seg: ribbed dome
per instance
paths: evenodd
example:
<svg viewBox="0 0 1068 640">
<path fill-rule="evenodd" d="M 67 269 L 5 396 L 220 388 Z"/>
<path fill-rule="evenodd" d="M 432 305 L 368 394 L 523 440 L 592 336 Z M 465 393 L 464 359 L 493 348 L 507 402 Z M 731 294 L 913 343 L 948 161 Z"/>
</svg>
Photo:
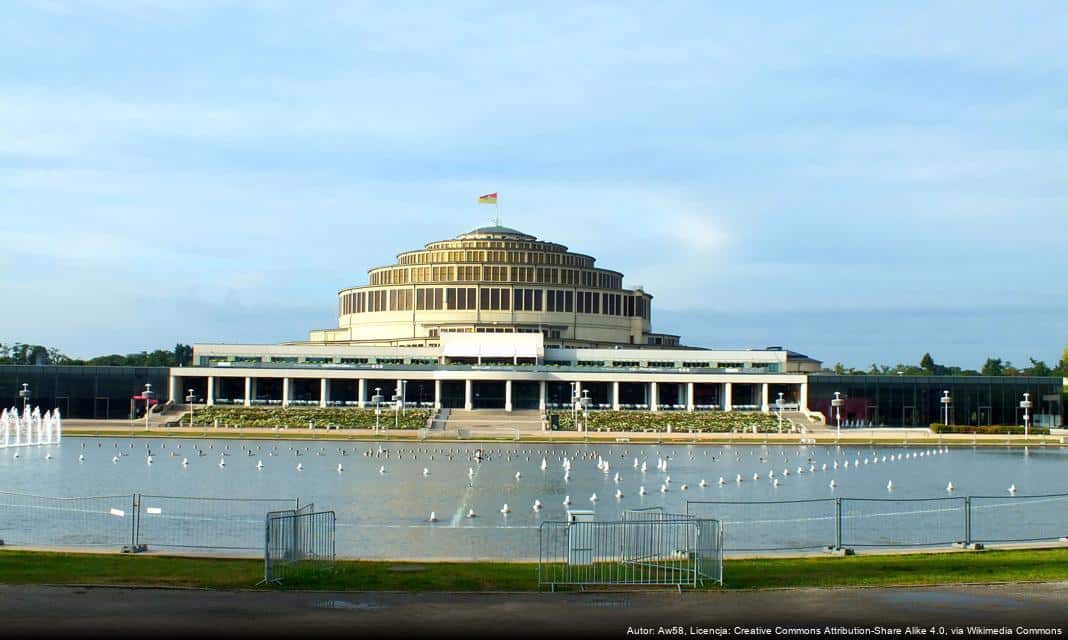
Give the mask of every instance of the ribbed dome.
<svg viewBox="0 0 1068 640">
<path fill-rule="evenodd" d="M 506 236 L 520 238 L 534 241 L 536 237 L 511 228 L 498 225 L 492 225 L 478 228 L 458 236 L 460 238 L 464 238 L 476 236 Z"/>
</svg>

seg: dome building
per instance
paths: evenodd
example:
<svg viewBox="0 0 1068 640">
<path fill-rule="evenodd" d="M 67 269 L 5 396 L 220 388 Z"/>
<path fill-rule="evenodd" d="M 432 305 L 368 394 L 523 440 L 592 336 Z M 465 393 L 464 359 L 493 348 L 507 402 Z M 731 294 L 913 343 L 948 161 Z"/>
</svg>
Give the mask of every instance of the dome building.
<svg viewBox="0 0 1068 640">
<path fill-rule="evenodd" d="M 652 296 L 640 287 L 624 288 L 621 272 L 597 267 L 593 257 L 569 251 L 567 247 L 504 226 L 497 225 L 478 228 L 448 240 L 427 243 L 424 248 L 398 254 L 396 264 L 369 269 L 367 284 L 344 288 L 338 294 L 338 327 L 310 332 L 308 343 L 340 345 L 438 346 L 443 333 L 541 333 L 547 347 L 679 346 L 679 336 L 652 332 L 651 326 Z"/>
<path fill-rule="evenodd" d="M 781 397 L 786 407 L 803 413 L 807 405 L 806 374 L 819 369 L 819 360 L 781 348 L 714 350 L 680 345 L 679 336 L 652 331 L 652 295 L 638 286 L 625 287 L 621 271 L 598 267 L 593 257 L 496 223 L 398 255 L 395 264 L 368 269 L 367 282 L 339 290 L 337 327 L 310 331 L 307 340 L 276 344 L 194 344 L 193 366 L 171 369 L 168 398 L 195 397 L 206 403 L 273 406 L 368 407 L 382 396 L 447 413 L 448 427 L 455 426 L 465 411 L 504 410 L 514 422 L 514 412 L 530 412 L 530 420 L 540 425 L 546 411 L 573 405 L 574 398 L 583 397 L 593 409 L 664 411 L 770 411 L 772 400 Z"/>
</svg>

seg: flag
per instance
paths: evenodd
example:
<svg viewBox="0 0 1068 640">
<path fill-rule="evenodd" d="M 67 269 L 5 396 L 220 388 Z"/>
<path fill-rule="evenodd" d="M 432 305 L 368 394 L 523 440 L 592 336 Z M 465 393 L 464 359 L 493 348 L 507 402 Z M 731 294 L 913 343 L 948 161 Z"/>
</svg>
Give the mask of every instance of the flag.
<svg viewBox="0 0 1068 640">
<path fill-rule="evenodd" d="M 496 192 L 492 193 L 483 195 L 478 198 L 478 203 L 483 204 L 497 204 L 497 200 L 498 194 Z"/>
</svg>

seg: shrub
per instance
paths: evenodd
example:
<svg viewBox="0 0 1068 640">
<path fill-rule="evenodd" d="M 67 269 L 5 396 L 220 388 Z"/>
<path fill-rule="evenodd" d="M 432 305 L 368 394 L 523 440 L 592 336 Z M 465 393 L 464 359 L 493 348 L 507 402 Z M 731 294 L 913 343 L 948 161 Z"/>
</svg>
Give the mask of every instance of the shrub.
<svg viewBox="0 0 1068 640">
<path fill-rule="evenodd" d="M 277 427 L 306 428 L 313 421 L 316 428 L 373 428 L 375 424 L 375 414 L 374 409 L 305 407 L 231 407 L 209 406 L 194 410 L 194 424 L 200 426 L 214 426 L 217 419 L 219 426 L 272 428 Z M 424 409 L 407 409 L 399 419 L 399 429 L 417 429 L 425 427 L 431 411 Z M 386 428 L 395 428 L 395 417 L 392 410 L 383 409 L 380 419 L 381 425 Z M 187 413 L 181 420 L 181 424 L 189 424 L 189 417 Z"/>
<path fill-rule="evenodd" d="M 934 423 L 930 425 L 931 432 L 942 434 L 994 434 L 1023 435 L 1025 432 L 1023 426 L 1007 425 L 983 425 L 979 426 L 965 425 L 951 425 L 947 426 L 940 423 Z M 1045 427 L 1031 427 L 1028 432 L 1032 435 L 1049 435 L 1050 431 Z"/>
<path fill-rule="evenodd" d="M 589 431 L 595 431 L 599 429 L 609 431 L 632 432 L 648 430 L 656 432 L 666 432 L 670 423 L 673 432 L 684 433 L 691 431 L 724 433 L 729 432 L 752 432 L 754 425 L 759 433 L 777 433 L 779 429 L 778 416 L 763 413 L 707 411 L 700 412 L 664 411 L 655 412 L 647 411 L 589 411 Z M 571 411 L 562 411 L 549 414 L 559 416 L 560 430 L 576 430 Z M 789 423 L 784 421 L 784 430 L 789 430 Z M 581 424 L 581 413 L 578 419 Z"/>
</svg>

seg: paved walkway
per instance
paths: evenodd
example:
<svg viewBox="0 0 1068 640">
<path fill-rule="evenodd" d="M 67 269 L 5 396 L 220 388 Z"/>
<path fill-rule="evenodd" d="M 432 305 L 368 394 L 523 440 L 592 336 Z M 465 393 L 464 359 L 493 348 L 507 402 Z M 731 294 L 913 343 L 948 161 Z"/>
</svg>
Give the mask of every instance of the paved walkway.
<svg viewBox="0 0 1068 640">
<path fill-rule="evenodd" d="M 805 627 L 880 625 L 903 629 L 914 624 L 924 629 L 972 625 L 1016 628 L 1064 628 L 1068 621 L 1068 582 L 1034 584 L 897 588 L 859 588 L 713 592 L 531 593 L 394 593 L 354 592 L 332 593 L 222 591 L 0 585 L 0 625 L 6 638 L 32 634 L 153 638 L 196 634 L 289 637 L 327 636 L 340 637 L 504 636 L 513 637 L 634 636 L 634 629 L 663 627 L 682 626 L 687 636 L 691 626 L 705 629 L 766 628 L 772 636 L 776 626 Z"/>
</svg>

